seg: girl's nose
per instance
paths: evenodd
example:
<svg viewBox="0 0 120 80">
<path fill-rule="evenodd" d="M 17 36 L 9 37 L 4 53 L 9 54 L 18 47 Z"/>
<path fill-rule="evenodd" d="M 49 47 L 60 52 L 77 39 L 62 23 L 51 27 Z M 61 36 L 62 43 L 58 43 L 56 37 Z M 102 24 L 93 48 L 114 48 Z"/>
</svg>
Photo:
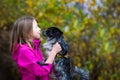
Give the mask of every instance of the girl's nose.
<svg viewBox="0 0 120 80">
<path fill-rule="evenodd" d="M 38 27 L 39 31 L 41 31 L 41 29 L 42 28 Z"/>
</svg>

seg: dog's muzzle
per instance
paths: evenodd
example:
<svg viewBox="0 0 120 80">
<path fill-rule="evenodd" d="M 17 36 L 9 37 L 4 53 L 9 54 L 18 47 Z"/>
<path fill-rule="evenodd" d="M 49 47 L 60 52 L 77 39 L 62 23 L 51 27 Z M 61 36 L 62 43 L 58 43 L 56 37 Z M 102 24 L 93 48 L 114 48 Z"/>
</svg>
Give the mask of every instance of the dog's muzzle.
<svg viewBox="0 0 120 80">
<path fill-rule="evenodd" d="M 42 32 L 43 36 L 47 37 L 46 30 L 43 30 Z"/>
</svg>

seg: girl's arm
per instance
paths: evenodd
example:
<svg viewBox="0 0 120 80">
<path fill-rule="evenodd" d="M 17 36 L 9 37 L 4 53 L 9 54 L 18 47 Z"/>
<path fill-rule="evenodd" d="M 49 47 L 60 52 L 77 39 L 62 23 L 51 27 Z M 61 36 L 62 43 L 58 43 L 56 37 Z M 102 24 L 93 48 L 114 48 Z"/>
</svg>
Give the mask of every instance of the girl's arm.
<svg viewBox="0 0 120 80">
<path fill-rule="evenodd" d="M 34 74 L 36 76 L 43 76 L 47 75 L 51 72 L 52 64 L 47 63 L 47 66 L 39 66 L 41 65 L 37 64 L 37 60 L 35 55 L 32 51 L 32 50 L 27 47 L 22 48 L 20 50 L 20 54 L 19 54 L 17 63 L 21 72 L 26 72 L 27 70 L 30 74 Z"/>
<path fill-rule="evenodd" d="M 49 52 L 51 53 L 47 59 L 45 63 L 47 63 L 52 64 L 55 57 L 57 53 L 61 51 L 60 43 L 59 45 L 58 42 L 57 43 L 53 45 L 53 49 Z"/>
</svg>

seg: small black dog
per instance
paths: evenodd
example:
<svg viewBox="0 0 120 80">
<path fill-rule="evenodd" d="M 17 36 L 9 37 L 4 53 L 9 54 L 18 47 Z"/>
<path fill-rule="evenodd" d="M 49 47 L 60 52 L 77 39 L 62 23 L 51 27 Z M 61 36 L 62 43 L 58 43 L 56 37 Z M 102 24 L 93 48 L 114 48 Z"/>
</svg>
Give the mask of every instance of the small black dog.
<svg viewBox="0 0 120 80">
<path fill-rule="evenodd" d="M 73 75 L 74 77 L 73 73 L 75 72 L 79 74 L 80 76 L 80 80 L 89 80 L 89 73 L 80 68 L 75 67 L 74 71 L 72 71 L 70 64 L 70 58 L 67 52 L 68 52 L 68 45 L 64 39 L 63 34 L 64 33 L 57 28 L 55 27 L 52 27 L 48 28 L 49 29 L 43 31 L 43 37 L 44 35 L 47 39 L 46 43 L 44 44 L 43 45 L 43 46 L 46 50 L 47 55 L 52 54 L 48 52 L 51 50 L 52 50 L 53 44 L 56 44 L 54 43 L 59 42 L 60 46 L 61 44 L 62 51 L 59 52 L 61 53 L 58 53 L 54 61 L 53 65 L 54 65 L 52 73 L 53 73 L 53 76 L 54 80 L 72 80 Z"/>
</svg>

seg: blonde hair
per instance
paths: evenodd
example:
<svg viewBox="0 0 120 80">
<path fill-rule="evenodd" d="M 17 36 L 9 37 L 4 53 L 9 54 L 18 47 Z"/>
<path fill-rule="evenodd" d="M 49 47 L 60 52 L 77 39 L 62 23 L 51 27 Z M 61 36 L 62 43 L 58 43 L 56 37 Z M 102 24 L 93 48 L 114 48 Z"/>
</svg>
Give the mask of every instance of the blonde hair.
<svg viewBox="0 0 120 80">
<path fill-rule="evenodd" d="M 31 35 L 33 34 L 31 34 L 33 27 L 33 20 L 35 20 L 35 18 L 30 16 L 24 16 L 16 20 L 13 26 L 13 28 L 11 32 L 11 36 L 10 49 L 12 51 L 16 51 L 17 47 L 16 49 L 16 43 L 20 44 L 25 43 L 27 43 L 30 47 L 32 44 L 33 43 L 29 40 Z"/>
</svg>

